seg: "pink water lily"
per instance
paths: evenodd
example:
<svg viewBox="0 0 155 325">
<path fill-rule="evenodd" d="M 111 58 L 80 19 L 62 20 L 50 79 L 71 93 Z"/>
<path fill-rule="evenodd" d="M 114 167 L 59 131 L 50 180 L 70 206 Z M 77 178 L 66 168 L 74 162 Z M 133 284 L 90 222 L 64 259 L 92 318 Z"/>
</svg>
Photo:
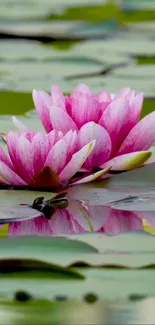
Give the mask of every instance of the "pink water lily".
<svg viewBox="0 0 155 325">
<path fill-rule="evenodd" d="M 77 132 L 70 130 L 65 136 L 60 132 L 54 130 L 47 134 L 44 134 L 40 132 L 27 132 L 23 133 L 17 132 L 9 132 L 6 136 L 6 141 L 8 152 L 8 156 L 1 147 L 0 150 L 0 183 L 15 185 L 27 185 L 37 187 L 49 187 L 63 185 L 71 179 L 81 167 L 92 151 L 95 144 L 95 140 L 90 142 L 78 150 L 78 139 Z M 96 175 L 92 175 L 92 180 L 100 174 L 98 172 Z M 83 179 L 84 183 L 85 179 Z"/>
<path fill-rule="evenodd" d="M 96 144 L 92 152 L 82 167 L 89 171 L 98 168 L 103 168 L 112 166 L 112 170 L 128 170 L 136 168 L 146 163 L 151 163 L 155 161 L 154 155 L 150 161 L 152 153 L 150 149 L 155 142 L 155 133 L 154 129 L 155 121 L 155 112 L 151 113 L 139 121 L 143 102 L 143 94 L 127 88 L 122 89 L 116 95 L 112 95 L 108 92 L 104 91 L 94 95 L 87 85 L 83 84 L 79 84 L 73 91 L 70 96 L 64 96 L 61 89 L 57 86 L 53 84 L 50 95 L 43 91 L 33 90 L 33 100 L 37 111 L 44 127 L 47 133 L 54 129 L 65 134 L 70 130 L 78 131 L 78 147 L 79 149 L 94 139 L 96 139 Z"/>
</svg>

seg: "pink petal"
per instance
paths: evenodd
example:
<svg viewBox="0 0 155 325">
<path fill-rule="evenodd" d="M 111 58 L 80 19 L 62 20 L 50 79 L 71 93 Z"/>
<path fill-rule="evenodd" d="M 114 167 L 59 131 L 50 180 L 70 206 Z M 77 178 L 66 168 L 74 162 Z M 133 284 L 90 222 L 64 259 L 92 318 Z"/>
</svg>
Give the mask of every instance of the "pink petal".
<svg viewBox="0 0 155 325">
<path fill-rule="evenodd" d="M 111 102 L 111 97 L 109 93 L 110 92 L 103 91 L 101 92 L 99 92 L 96 97 L 97 97 L 97 98 L 99 102 L 100 103 L 104 102 L 109 103 Z"/>
<path fill-rule="evenodd" d="M 20 134 L 21 133 L 15 132 L 8 132 L 6 136 L 6 141 L 9 154 L 12 162 L 17 173 L 18 175 L 19 171 L 19 167 L 18 169 L 19 165 L 18 152 L 18 145 Z"/>
<path fill-rule="evenodd" d="M 115 95 L 115 99 L 122 97 L 126 97 L 131 91 L 131 89 L 129 88 L 124 88 L 120 89 L 120 91 Z"/>
<path fill-rule="evenodd" d="M 40 132 L 38 132 L 34 137 L 31 144 L 31 148 L 33 156 L 33 160 L 34 174 L 36 174 L 44 165 L 49 149 L 49 144 L 47 136 Z"/>
<path fill-rule="evenodd" d="M 90 231 L 90 224 L 89 219 L 88 212 L 82 204 L 82 202 L 77 200 L 70 200 L 69 203 L 69 205 L 67 209 L 68 213 L 72 216 L 73 220 L 74 220 L 80 225 L 81 229 Z"/>
<path fill-rule="evenodd" d="M 66 110 L 69 116 L 70 114 L 71 116 L 71 104 L 72 106 L 71 101 L 71 97 L 69 96 L 65 96 L 65 104 Z"/>
<path fill-rule="evenodd" d="M 72 117 L 75 122 L 79 128 L 86 123 L 90 121 L 98 122 L 100 115 L 100 107 L 97 99 L 93 96 L 88 96 L 87 94 L 83 94 L 75 91 L 74 96 L 72 96 Z"/>
<path fill-rule="evenodd" d="M 53 235 L 58 236 L 71 234 L 73 233 L 73 229 L 71 217 L 70 216 L 66 209 L 62 210 L 58 209 L 54 215 L 49 221 L 49 225 Z"/>
<path fill-rule="evenodd" d="M 53 146 L 54 144 L 62 138 L 63 138 L 63 135 L 64 134 L 60 133 L 60 131 L 53 130 L 47 134 L 46 135 L 46 136 L 48 140 L 49 146 L 49 151 Z"/>
<path fill-rule="evenodd" d="M 29 131 L 25 131 L 27 132 L 22 132 L 22 133 L 27 140 L 29 140 L 29 142 L 32 142 L 33 139 L 36 133 L 37 132 Z M 20 134 L 21 134 L 21 133 L 20 132 Z"/>
<path fill-rule="evenodd" d="M 117 234 L 123 232 L 127 232 L 131 231 L 142 230 L 143 229 L 143 225 L 141 220 L 139 219 L 135 213 L 126 211 L 120 211 L 113 209 L 112 209 L 109 217 L 107 220 L 106 224 L 104 225 L 104 229 L 106 233 Z"/>
<path fill-rule="evenodd" d="M 69 131 L 63 138 L 65 141 L 67 145 L 67 158 L 66 163 L 68 163 L 70 159 L 71 159 L 73 154 L 77 151 L 77 133 L 76 131 L 72 132 L 74 131 Z"/>
<path fill-rule="evenodd" d="M 86 183 L 91 182 L 100 178 L 104 175 L 108 173 L 108 172 L 111 168 L 108 167 L 108 168 L 103 169 L 97 172 L 91 174 L 87 176 L 82 177 L 80 180 L 76 181 L 76 180 L 72 183 L 73 185 L 82 184 Z"/>
<path fill-rule="evenodd" d="M 7 184 L 14 185 L 26 185 L 25 181 L 21 178 L 11 169 L 4 163 L 1 160 L 0 162 L 0 182 Z"/>
<path fill-rule="evenodd" d="M 61 172 L 64 167 L 66 163 L 67 153 L 67 147 L 66 143 L 64 139 L 61 139 L 54 145 L 48 154 L 48 155 L 45 161 L 44 166 L 48 166 L 50 167 L 58 174 Z"/>
<path fill-rule="evenodd" d="M 21 131 L 27 131 L 28 129 L 20 120 L 15 117 L 17 116 L 12 116 L 12 119 L 13 123 L 18 130 Z"/>
<path fill-rule="evenodd" d="M 133 101 L 136 96 L 136 91 L 135 90 L 131 90 L 126 94 L 125 98 L 129 101 L 129 105 L 132 101 L 132 99 Z"/>
<path fill-rule="evenodd" d="M 101 166 L 99 167 L 104 168 L 112 167 L 111 168 L 111 169 L 116 171 L 123 170 L 125 171 L 137 168 L 144 164 L 150 157 L 152 153 L 148 151 L 138 151 L 140 152 L 135 152 L 118 156 L 108 161 Z"/>
<path fill-rule="evenodd" d="M 99 118 L 100 119 L 103 113 L 107 108 L 109 106 L 110 102 L 101 102 L 103 103 L 99 103 L 99 109 L 100 113 Z"/>
<path fill-rule="evenodd" d="M 75 175 L 75 174 L 81 167 L 84 163 L 87 158 L 94 148 L 95 144 L 95 141 L 92 141 L 74 154 L 69 162 L 62 171 L 59 176 L 62 182 L 68 181 L 69 179 Z"/>
<path fill-rule="evenodd" d="M 109 157 L 111 152 L 111 140 L 109 135 L 107 131 L 101 126 L 93 122 L 88 122 L 90 123 L 85 124 L 80 130 L 78 134 L 78 142 L 79 148 L 80 148 L 94 139 L 96 140 L 96 144 L 94 149 L 92 153 L 89 156 L 87 160 L 84 165 L 85 168 L 91 168 L 98 167 L 108 160 Z"/>
<path fill-rule="evenodd" d="M 68 206 L 67 210 L 70 214 L 74 220 L 76 220 L 83 230 L 91 232 L 97 231 L 99 229 L 103 226 L 111 211 L 109 207 L 98 206 L 94 206 L 88 205 L 90 206 L 85 206 L 85 204 L 83 202 L 75 200 L 71 200 L 69 203 L 69 208 Z"/>
<path fill-rule="evenodd" d="M 97 231 L 105 225 L 109 217 L 111 211 L 110 207 L 102 206 L 96 206 L 98 205 L 90 206 L 92 205 L 88 206 L 89 218 L 92 226 L 92 230 L 95 231 Z"/>
<path fill-rule="evenodd" d="M 122 144 L 118 152 L 118 154 L 123 154 L 136 151 L 148 150 L 155 142 L 155 133 L 154 129 L 155 123 L 155 112 L 152 112 L 141 120 L 138 124 L 136 124 L 127 136 L 123 143 Z"/>
<path fill-rule="evenodd" d="M 76 125 L 70 116 L 62 109 L 58 107 L 54 106 L 51 107 L 50 116 L 51 122 L 55 130 L 60 131 L 64 134 L 71 130 L 77 130 L 77 126 Z"/>
<path fill-rule="evenodd" d="M 38 91 L 34 89 L 32 95 L 35 106 L 38 113 L 45 129 L 48 132 L 50 132 L 52 129 L 53 128 L 50 120 L 50 108 L 52 105 L 52 100 L 51 98 L 46 92 L 42 91 Z"/>
<path fill-rule="evenodd" d="M 87 87 L 89 86 L 83 83 L 80 83 L 74 90 L 72 94 L 75 92 L 79 92 L 83 94 L 86 94 L 91 96 L 92 94 L 92 93 L 89 87 Z"/>
<path fill-rule="evenodd" d="M 12 163 L 9 158 L 1 147 L 0 148 L 0 161 L 4 162 L 8 167 L 15 171 L 14 167 Z"/>
<path fill-rule="evenodd" d="M 132 128 L 138 123 L 140 116 L 142 108 L 143 102 L 143 95 L 144 94 L 141 93 L 137 94 L 132 100 L 131 99 L 129 103 L 130 107 L 130 123 L 132 126 Z"/>
<path fill-rule="evenodd" d="M 76 221 L 78 220 L 72 219 L 72 225 L 73 229 L 72 234 L 83 233 L 87 231 Z"/>
<path fill-rule="evenodd" d="M 155 212 L 153 211 L 147 211 L 149 212 L 145 211 L 146 212 L 137 211 L 136 214 L 141 220 L 145 220 L 149 225 L 150 227 L 155 228 Z"/>
<path fill-rule="evenodd" d="M 57 106 L 63 109 L 63 110 L 67 110 L 65 108 L 65 98 L 60 88 L 56 85 L 52 85 L 51 92 L 52 103 L 51 106 L 54 105 L 52 106 Z"/>
<path fill-rule="evenodd" d="M 17 169 L 18 167 L 19 174 L 25 181 L 25 182 L 29 183 L 29 182 L 32 178 L 34 174 L 34 168 L 33 153 L 31 144 L 22 134 L 18 140 L 17 156 L 16 163 Z"/>
<path fill-rule="evenodd" d="M 108 132 L 111 138 L 112 144 L 112 151 L 111 156 L 112 156 L 116 153 L 124 139 L 132 128 L 132 124 L 130 122 L 130 108 L 128 103 L 127 100 L 123 99 L 124 98 L 120 98 L 116 100 L 115 100 L 107 107 L 102 116 L 99 122 L 99 124 L 103 126 Z"/>
<path fill-rule="evenodd" d="M 51 236 L 52 234 L 52 232 L 49 226 L 49 224 L 47 220 L 45 218 L 39 217 L 39 218 L 28 220 L 20 222 L 14 222 L 9 224 L 8 232 L 8 236 L 33 236 L 31 235 L 40 236 Z"/>
</svg>

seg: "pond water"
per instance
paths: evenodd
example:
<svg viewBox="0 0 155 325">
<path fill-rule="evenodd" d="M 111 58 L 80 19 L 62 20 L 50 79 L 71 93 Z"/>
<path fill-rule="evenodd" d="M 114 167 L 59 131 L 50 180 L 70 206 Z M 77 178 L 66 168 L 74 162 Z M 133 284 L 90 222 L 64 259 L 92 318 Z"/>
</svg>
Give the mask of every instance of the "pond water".
<svg viewBox="0 0 155 325">
<path fill-rule="evenodd" d="M 84 324 L 154 324 L 155 320 L 153 307 L 155 293 L 154 284 L 155 251 L 154 247 L 155 221 L 155 163 L 147 166 L 119 174 L 110 172 L 104 179 L 87 184 L 71 186 L 64 189 L 67 206 L 52 206 L 52 217 L 48 219 L 46 214 L 32 207 L 34 200 L 41 197 L 52 202 L 57 194 L 53 189 L 50 191 L 0 187 L 0 240 L 1 244 L 0 271 L 0 317 L 4 324 Z M 17 116 L 27 128 L 39 131 L 43 129 L 36 113 L 32 99 L 32 89 L 42 89 L 49 92 L 52 84 L 57 84 L 67 96 L 79 83 L 87 83 L 95 94 L 104 89 L 115 94 L 120 88 L 129 87 L 145 94 L 141 118 L 155 110 L 155 0 L 149 0 L 108 0 L 53 0 L 1 0 L 0 7 L 0 115 L 0 145 L 5 150 L 5 132 L 17 129 L 12 120 L 11 115 Z"/>
</svg>

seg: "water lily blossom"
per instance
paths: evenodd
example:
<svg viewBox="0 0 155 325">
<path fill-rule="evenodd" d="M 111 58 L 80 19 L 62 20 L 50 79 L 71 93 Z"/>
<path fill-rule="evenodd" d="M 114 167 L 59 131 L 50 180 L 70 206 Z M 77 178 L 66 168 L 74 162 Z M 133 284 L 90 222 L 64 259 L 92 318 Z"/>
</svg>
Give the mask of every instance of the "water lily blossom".
<svg viewBox="0 0 155 325">
<path fill-rule="evenodd" d="M 95 145 L 95 140 L 91 141 L 85 145 L 78 149 L 77 143 L 78 139 L 77 131 L 68 131 L 65 136 L 60 132 L 54 130 L 47 134 L 40 132 L 26 132 L 22 133 L 18 132 L 9 132 L 6 136 L 6 143 L 9 155 L 6 154 L 2 148 L 0 148 L 0 183 L 23 186 L 26 185 L 37 187 L 53 187 L 63 185 L 70 181 L 80 168 L 91 153 Z M 91 180 L 92 180 L 99 176 L 103 172 L 98 172 L 90 176 Z M 85 179 L 83 179 L 84 183 Z"/>
<path fill-rule="evenodd" d="M 155 133 L 154 129 L 155 121 L 155 111 L 140 120 L 139 121 L 143 103 L 143 94 L 127 88 L 121 89 L 116 95 L 112 95 L 108 92 L 104 91 L 94 95 L 87 85 L 83 84 L 79 84 L 72 92 L 70 96 L 64 96 L 60 88 L 55 85 L 52 86 L 50 95 L 43 91 L 33 90 L 33 100 L 37 111 L 44 127 L 47 133 L 54 129 L 60 131 L 64 134 L 71 130 L 78 132 L 78 148 L 80 149 L 85 145 L 96 138 L 96 144 L 93 151 L 85 162 L 83 166 L 86 170 L 91 170 L 97 168 L 103 168 L 112 166 L 112 170 L 128 170 L 136 168 L 146 163 L 153 163 L 155 160 L 150 158 L 152 153 L 150 149 L 155 142 Z"/>
</svg>

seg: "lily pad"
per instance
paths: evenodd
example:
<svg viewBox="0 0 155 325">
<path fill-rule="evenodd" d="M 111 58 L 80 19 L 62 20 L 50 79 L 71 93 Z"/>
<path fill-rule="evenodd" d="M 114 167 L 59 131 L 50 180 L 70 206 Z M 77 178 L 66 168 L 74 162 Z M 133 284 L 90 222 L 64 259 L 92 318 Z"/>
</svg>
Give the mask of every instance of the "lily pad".
<svg viewBox="0 0 155 325">
<path fill-rule="evenodd" d="M 11 204 L 26 204 L 31 205 L 35 199 L 39 196 L 45 197 L 46 200 L 53 198 L 55 195 L 54 193 L 50 192 L 35 191 L 19 190 L 0 190 L 1 200 L 0 205 L 8 205 L 8 201 Z"/>
<path fill-rule="evenodd" d="M 64 12 L 63 11 L 69 7 L 76 7 L 80 5 L 84 6 L 88 4 L 87 0 L 78 0 L 74 1 L 74 3 L 70 0 L 61 0 L 55 1 L 45 0 L 44 3 L 40 0 L 27 0 L 29 1 L 23 0 L 22 2 L 13 0 L 8 0 L 6 1 L 2 0 L 1 5 L 1 10 L 0 14 L 1 18 L 5 20 L 9 19 L 14 20 L 41 18 L 46 17 L 50 15 L 60 14 Z M 103 0 L 99 0 L 93 1 L 95 0 L 90 0 L 89 2 L 89 6 L 92 5 L 98 5 L 103 4 Z"/>
<path fill-rule="evenodd" d="M 155 64 L 152 64 L 148 65 L 138 65 L 127 67 L 114 69 L 112 72 L 112 74 L 117 76 L 118 77 L 124 78 L 128 78 L 130 82 L 130 78 L 133 78 L 141 80 L 142 79 L 149 79 L 149 82 L 151 78 L 152 83 L 155 79 Z"/>
<path fill-rule="evenodd" d="M 46 17 L 49 13 L 49 8 L 51 14 L 54 13 L 52 14 L 58 13 L 58 10 L 56 9 L 56 5 L 50 6 L 49 7 L 50 3 L 48 0 L 45 0 L 44 5 L 41 1 L 37 1 L 39 2 L 29 0 L 27 1 L 24 0 L 22 3 L 19 1 L 14 0 L 12 1 L 10 0 L 6 1 L 2 0 L 1 4 L 1 8 L 0 15 L 1 19 L 8 20 L 32 19 L 41 18 Z"/>
<path fill-rule="evenodd" d="M 26 62 L 22 63 L 20 62 L 16 64 L 9 62 L 1 63 L 0 68 L 1 80 L 7 83 L 8 81 L 8 87 L 11 82 L 11 90 L 19 90 L 30 91 L 34 88 L 40 87 L 46 90 L 47 85 L 49 90 L 52 83 L 57 83 L 61 86 L 62 82 L 62 87 L 66 92 L 70 90 L 63 78 L 67 77 L 76 76 L 83 74 L 87 74 L 98 73 L 103 70 L 103 63 L 97 63 L 90 59 L 84 58 L 78 58 L 72 57 L 67 58 L 61 57 L 63 58 L 54 59 L 49 62 Z M 60 81 L 59 83 L 58 78 Z"/>
<path fill-rule="evenodd" d="M 88 303 L 85 301 L 63 301 L 63 297 L 61 294 L 62 301 L 54 301 L 50 302 L 47 300 L 37 300 L 23 303 L 16 301 L 3 301 L 0 306 L 1 312 L 1 318 L 4 325 L 8 325 L 8 318 L 10 325 L 21 324 L 36 324 L 40 325 L 47 324 L 45 325 L 56 324 L 67 324 L 71 325 L 74 323 L 81 325 L 91 324 L 115 325 L 124 323 L 144 323 L 149 324 L 150 322 L 154 323 L 154 298 L 148 298 L 144 295 L 136 294 L 131 297 L 137 297 L 137 301 L 116 301 L 111 302 L 107 301 L 98 301 L 95 303 Z"/>
<path fill-rule="evenodd" d="M 1 254 L 1 258 L 25 258 L 52 263 L 62 266 L 77 266 L 83 264 L 89 266 L 111 268 L 117 267 L 132 268 L 151 268 L 154 263 L 155 252 L 153 247 L 154 238 L 146 233 L 140 232 L 141 233 L 129 234 L 121 234 L 118 236 L 111 236 L 100 234 L 78 234 L 70 236 L 69 239 L 58 237 L 35 237 L 31 236 L 27 237 L 18 237 L 0 238 L 0 242 L 4 248 Z"/>
<path fill-rule="evenodd" d="M 61 57 L 63 58 L 54 59 L 49 62 L 35 62 L 37 63 L 29 62 L 19 63 L 15 65 L 10 62 L 0 64 L 0 72 L 4 74 L 5 72 L 6 76 L 7 76 L 11 75 L 13 79 L 14 73 L 16 73 L 16 78 L 19 79 L 28 80 L 28 76 L 31 80 L 33 75 L 33 79 L 38 77 L 38 78 L 42 76 L 47 78 L 51 78 L 51 76 L 60 77 L 74 76 L 87 73 L 88 74 L 94 73 L 98 73 L 102 71 L 102 65 L 101 63 L 97 63 L 92 60 L 88 58 L 79 58 L 81 57 L 71 58 L 72 57 L 67 58 Z M 31 77 L 30 74 L 30 70 L 31 72 Z"/>
<path fill-rule="evenodd" d="M 125 38 L 125 34 L 124 37 L 118 38 L 120 37 L 118 37 L 104 41 L 104 47 L 105 51 L 107 51 L 115 53 L 127 54 L 133 56 L 133 57 L 142 55 L 149 56 L 155 56 L 155 45 L 153 41 L 148 39 L 148 40 L 144 38 L 144 40 L 132 38 Z"/>
<path fill-rule="evenodd" d="M 99 92 L 103 90 L 108 91 L 111 93 L 117 93 L 120 89 L 126 87 L 131 87 L 129 88 L 134 89 L 138 92 L 143 92 L 145 97 L 150 98 L 154 98 L 155 94 L 155 85 L 154 80 L 152 75 L 152 80 L 148 78 L 149 79 L 143 78 L 135 78 L 135 76 L 133 76 L 129 77 L 125 75 L 125 70 L 130 71 L 130 68 L 125 67 L 123 68 L 119 68 L 111 71 L 112 72 L 106 75 L 95 76 L 90 78 L 89 77 L 75 78 L 69 81 L 70 88 L 75 88 L 78 83 L 82 82 L 88 84 L 88 85 L 92 90 L 95 93 Z M 124 71 L 124 75 L 115 75 L 115 70 L 116 70 L 116 73 L 120 71 Z M 131 65 L 131 70 L 134 69 Z M 149 111 L 149 106 L 148 108 L 148 113 Z"/>
<path fill-rule="evenodd" d="M 44 129 L 38 117 L 38 116 L 31 117 L 25 116 L 18 116 L 19 120 L 30 130 L 37 131 L 44 131 Z M 0 119 L 0 133 L 4 133 L 8 132 L 12 130 L 13 131 L 18 131 L 17 127 L 14 124 L 11 116 L 6 116 L 2 115 Z"/>
<path fill-rule="evenodd" d="M 122 53 L 121 55 L 119 54 L 115 51 L 107 51 L 105 47 L 105 42 L 107 41 L 99 40 L 88 40 L 90 41 L 85 41 L 77 44 L 73 46 L 70 52 L 75 53 L 79 53 L 81 56 L 82 54 L 95 60 L 95 59 L 104 63 L 106 63 L 110 65 L 129 64 L 133 62 L 129 56 L 129 53 L 125 55 L 125 54 Z"/>
<path fill-rule="evenodd" d="M 36 39 L 43 38 L 47 38 L 52 40 L 57 38 L 58 39 L 64 38 L 67 39 L 73 38 L 74 39 L 79 39 L 88 38 L 94 36 L 103 37 L 115 33 L 116 29 L 120 29 L 119 28 L 115 21 L 101 22 L 98 23 L 78 21 L 75 20 L 71 21 L 64 20 L 57 21 L 51 20 L 53 21 L 33 21 L 28 23 L 26 22 L 17 22 L 9 25 L 5 23 L 0 24 L 0 32 L 4 34 L 9 35 L 28 38 L 27 37 Z"/>
<path fill-rule="evenodd" d="M 73 35 L 71 34 L 78 29 L 77 28 L 81 27 L 85 28 L 85 26 L 89 27 L 88 23 L 87 23 L 72 21 L 33 21 L 31 22 L 17 22 L 10 25 L 5 23 L 0 25 L 0 29 L 1 33 L 7 34 L 16 35 L 23 37 L 36 37 L 34 38 L 41 37 L 56 37 L 54 38 L 65 37 L 67 38 Z"/>
<path fill-rule="evenodd" d="M 53 57 L 55 56 L 55 59 L 59 53 L 60 52 L 55 50 L 51 47 L 43 45 L 36 41 L 20 40 L 12 40 L 8 39 L 10 40 L 0 40 L 0 49 L 1 47 L 0 56 L 0 60 L 19 61 L 23 61 L 23 60 L 27 61 L 32 60 L 34 61 L 39 60 L 49 60 Z"/>
<path fill-rule="evenodd" d="M 123 0 L 123 8 L 126 10 L 150 10 L 155 8 L 155 4 L 154 0 L 147 0 L 147 2 L 144 0 Z"/>
<path fill-rule="evenodd" d="M 150 36 L 154 36 L 155 26 L 155 22 L 153 21 L 147 21 L 143 22 L 132 22 L 125 24 L 125 26 L 129 31 L 133 31 L 135 34 L 135 32 L 139 33 L 143 33 L 144 36 L 148 35 L 150 38 Z M 155 9 L 155 2 L 154 4 L 153 3 Z"/>
</svg>

